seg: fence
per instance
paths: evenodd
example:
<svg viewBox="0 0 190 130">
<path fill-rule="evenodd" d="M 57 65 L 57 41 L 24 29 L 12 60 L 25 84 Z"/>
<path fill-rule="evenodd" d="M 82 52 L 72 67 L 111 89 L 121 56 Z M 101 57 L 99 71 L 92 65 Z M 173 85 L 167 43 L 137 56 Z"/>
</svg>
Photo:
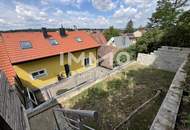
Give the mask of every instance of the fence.
<svg viewBox="0 0 190 130">
<path fill-rule="evenodd" d="M 53 84 L 42 89 L 41 90 L 40 92 L 43 98 L 39 100 L 48 100 L 55 97 L 59 95 L 67 92 L 73 89 L 81 87 L 87 85 L 105 77 L 109 77 L 109 75 L 113 74 L 115 72 L 119 71 L 124 68 L 127 67 L 125 66 L 129 64 L 132 62 L 130 62 L 125 64 L 121 66 L 119 66 L 117 67 L 112 70 L 100 67 L 93 68 L 88 70 L 88 71 L 78 74 L 75 75 L 70 78 L 59 82 L 55 84 Z"/>
<path fill-rule="evenodd" d="M 4 73 L 5 72 L 0 71 L 0 119 L 1 117 L 0 124 L 0 130 L 1 128 L 4 130 L 26 130 L 27 128 L 25 120 L 26 122 L 26 120 L 24 112 L 24 108 L 19 99 L 17 95 L 17 93 L 15 89 L 11 86 L 10 86 Z"/>
<path fill-rule="evenodd" d="M 70 130 L 95 130 L 95 129 L 89 126 L 84 123 L 84 118 L 88 118 L 93 119 L 98 125 L 98 113 L 96 111 L 82 110 L 66 109 L 53 109 L 55 119 L 57 120 L 57 125 L 60 127 L 57 129 L 61 130 L 65 130 L 63 129 Z"/>
</svg>

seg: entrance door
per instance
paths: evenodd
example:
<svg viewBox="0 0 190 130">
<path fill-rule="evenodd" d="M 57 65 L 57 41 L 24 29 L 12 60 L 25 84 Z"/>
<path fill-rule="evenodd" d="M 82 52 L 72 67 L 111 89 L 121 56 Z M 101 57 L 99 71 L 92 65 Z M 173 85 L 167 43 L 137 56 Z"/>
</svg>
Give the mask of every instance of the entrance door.
<svg viewBox="0 0 190 130">
<path fill-rule="evenodd" d="M 64 65 L 67 78 L 70 76 L 71 76 L 70 67 L 68 64 L 66 64 Z"/>
</svg>

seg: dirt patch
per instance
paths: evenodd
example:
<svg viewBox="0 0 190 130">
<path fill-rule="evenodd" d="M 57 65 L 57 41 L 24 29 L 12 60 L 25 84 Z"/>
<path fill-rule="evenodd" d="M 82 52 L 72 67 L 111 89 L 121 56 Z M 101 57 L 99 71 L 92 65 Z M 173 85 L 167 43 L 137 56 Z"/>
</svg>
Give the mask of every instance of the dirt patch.
<svg viewBox="0 0 190 130">
<path fill-rule="evenodd" d="M 148 129 L 154 117 L 157 112 L 160 105 L 169 87 L 174 76 L 174 73 L 164 71 L 150 68 L 137 64 L 133 64 L 126 69 L 122 72 L 112 77 L 111 77 L 104 81 L 97 84 L 93 87 L 84 92 L 68 101 L 62 104 L 66 107 L 77 109 L 95 110 L 99 112 L 100 116 L 100 122 L 98 130 L 112 130 L 116 125 L 122 121 L 134 110 L 150 98 L 155 95 L 157 89 L 162 89 L 163 93 L 161 97 L 151 105 L 146 107 L 146 108 L 143 112 L 139 113 L 137 117 L 134 117 L 134 121 L 130 123 L 129 129 L 142 130 Z M 88 122 L 92 127 L 96 128 L 97 125 L 92 122 Z M 126 130 L 126 126 L 123 127 L 122 130 Z"/>
</svg>

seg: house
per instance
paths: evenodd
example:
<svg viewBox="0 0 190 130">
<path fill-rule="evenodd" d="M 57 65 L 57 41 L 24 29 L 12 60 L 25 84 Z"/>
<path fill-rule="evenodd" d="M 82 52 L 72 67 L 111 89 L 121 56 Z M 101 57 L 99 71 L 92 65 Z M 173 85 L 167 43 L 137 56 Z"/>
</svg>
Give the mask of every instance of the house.
<svg viewBox="0 0 190 130">
<path fill-rule="evenodd" d="M 138 30 L 133 33 L 135 38 L 139 38 L 142 37 L 143 33 L 140 31 Z"/>
<path fill-rule="evenodd" d="M 122 36 L 112 37 L 107 43 L 107 45 L 110 45 L 115 47 L 119 49 L 126 48 L 133 44 L 132 41 L 130 41 L 129 37 L 124 35 Z"/>
<path fill-rule="evenodd" d="M 98 31 L 95 31 L 91 33 L 91 35 L 94 39 L 95 41 L 96 39 L 97 43 L 101 45 L 98 49 L 97 53 L 99 61 L 99 66 L 101 66 L 105 68 L 112 69 L 113 69 L 114 65 L 114 57 L 118 50 L 119 50 L 118 48 L 111 45 L 107 45 L 107 41 L 103 34 L 104 33 L 102 33 Z"/>
<path fill-rule="evenodd" d="M 136 39 L 141 38 L 139 37 L 143 37 L 142 36 L 146 31 L 146 30 L 142 28 L 143 29 L 140 29 L 134 32 L 133 34 Z"/>
<path fill-rule="evenodd" d="M 135 44 L 137 41 L 136 36 L 135 38 L 134 33 L 127 33 L 123 35 L 126 36 L 127 36 L 132 43 Z"/>
<path fill-rule="evenodd" d="M 78 31 L 66 32 L 64 28 L 60 28 L 60 32 L 47 32 L 46 28 L 42 28 L 42 32 L 15 32 L 1 33 L 0 38 L 0 69 L 4 70 L 6 74 L 11 85 L 15 84 L 14 78 L 17 77 L 20 81 L 24 87 L 30 88 L 33 90 L 44 88 L 45 86 L 56 83 L 61 79 L 83 72 L 96 66 L 97 54 L 97 50 L 100 45 L 85 31 Z M 81 54 L 83 56 L 81 60 L 76 59 L 80 58 Z M 73 58 L 70 60 L 70 54 Z"/>
<path fill-rule="evenodd" d="M 101 66 L 109 69 L 113 69 L 114 67 L 114 57 L 116 53 L 117 53 L 119 49 L 113 46 L 107 45 L 105 44 L 101 46 L 98 50 L 98 58 L 100 59 L 99 62 L 99 66 Z"/>
<path fill-rule="evenodd" d="M 107 43 L 107 41 L 102 32 L 98 31 L 94 31 L 91 33 L 91 37 L 92 36 L 94 40 L 96 40 L 97 43 L 101 45 L 103 45 Z"/>
</svg>

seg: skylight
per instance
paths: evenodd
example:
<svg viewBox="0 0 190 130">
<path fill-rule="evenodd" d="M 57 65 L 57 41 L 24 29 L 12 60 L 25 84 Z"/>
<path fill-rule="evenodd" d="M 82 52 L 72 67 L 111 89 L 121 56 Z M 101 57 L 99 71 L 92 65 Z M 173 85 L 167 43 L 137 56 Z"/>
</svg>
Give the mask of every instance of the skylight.
<svg viewBox="0 0 190 130">
<path fill-rule="evenodd" d="M 82 39 L 79 37 L 78 36 L 75 40 L 78 42 L 82 42 Z"/>
<path fill-rule="evenodd" d="M 53 45 L 58 45 L 59 44 L 57 40 L 53 39 L 49 39 L 50 44 Z"/>
<path fill-rule="evenodd" d="M 22 49 L 28 49 L 32 48 L 32 43 L 29 41 L 20 41 L 20 45 Z"/>
</svg>

